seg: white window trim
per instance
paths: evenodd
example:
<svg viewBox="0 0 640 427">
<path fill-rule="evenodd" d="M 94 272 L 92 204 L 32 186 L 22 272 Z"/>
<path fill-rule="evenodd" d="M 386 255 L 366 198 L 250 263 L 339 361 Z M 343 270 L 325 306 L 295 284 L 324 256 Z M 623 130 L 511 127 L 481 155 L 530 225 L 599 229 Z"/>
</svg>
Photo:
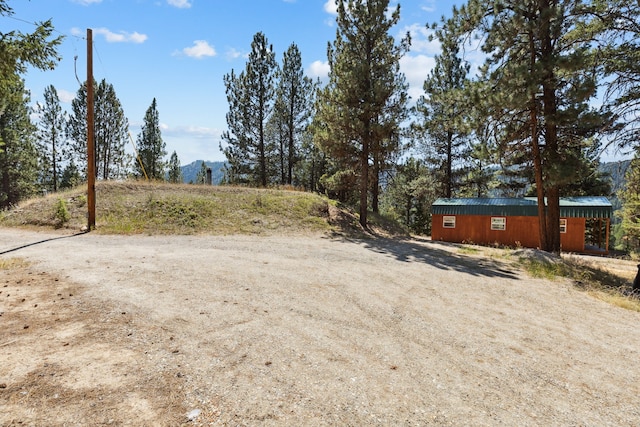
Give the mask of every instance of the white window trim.
<svg viewBox="0 0 640 427">
<path fill-rule="evenodd" d="M 566 218 L 562 218 L 561 220 L 560 218 L 560 233 L 567 233 L 567 220 Z"/>
<path fill-rule="evenodd" d="M 443 228 L 454 229 L 456 228 L 456 216 L 443 216 Z"/>
<path fill-rule="evenodd" d="M 505 231 L 506 229 L 506 217 L 491 217 L 491 230 L 496 231 Z"/>
</svg>

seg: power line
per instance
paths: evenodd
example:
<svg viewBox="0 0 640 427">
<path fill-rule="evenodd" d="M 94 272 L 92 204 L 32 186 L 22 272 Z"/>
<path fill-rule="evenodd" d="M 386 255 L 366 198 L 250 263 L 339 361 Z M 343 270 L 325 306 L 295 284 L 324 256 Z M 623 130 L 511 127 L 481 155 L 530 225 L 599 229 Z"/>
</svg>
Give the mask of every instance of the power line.
<svg viewBox="0 0 640 427">
<path fill-rule="evenodd" d="M 31 25 L 35 27 L 37 27 L 41 26 L 41 23 L 34 22 L 19 18 L 12 15 L 5 15 L 5 17 L 17 21 Z M 82 40 L 86 40 L 86 37 L 81 36 L 73 34 L 69 34 L 62 32 L 58 30 L 54 27 L 52 27 L 52 31 L 66 37 L 70 37 L 75 38 Z"/>
</svg>

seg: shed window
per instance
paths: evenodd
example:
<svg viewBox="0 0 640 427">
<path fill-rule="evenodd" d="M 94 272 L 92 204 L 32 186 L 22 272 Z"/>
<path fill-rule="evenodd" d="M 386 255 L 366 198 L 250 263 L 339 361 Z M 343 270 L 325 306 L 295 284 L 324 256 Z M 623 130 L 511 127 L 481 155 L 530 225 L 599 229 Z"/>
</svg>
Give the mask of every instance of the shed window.
<svg viewBox="0 0 640 427">
<path fill-rule="evenodd" d="M 454 216 L 444 216 L 443 219 L 443 228 L 455 228 L 456 224 L 456 217 Z"/>
<path fill-rule="evenodd" d="M 506 230 L 506 217 L 492 217 L 491 220 L 491 230 L 497 230 L 502 231 Z"/>
<path fill-rule="evenodd" d="M 560 219 L 560 233 L 566 233 L 567 231 L 567 219 Z"/>
</svg>

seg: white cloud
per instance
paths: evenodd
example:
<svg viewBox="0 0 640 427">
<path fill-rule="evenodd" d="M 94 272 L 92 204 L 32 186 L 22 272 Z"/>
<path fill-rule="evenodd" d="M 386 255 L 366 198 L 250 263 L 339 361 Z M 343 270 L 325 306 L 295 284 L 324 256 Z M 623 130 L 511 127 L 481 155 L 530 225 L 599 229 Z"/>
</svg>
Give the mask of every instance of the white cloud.
<svg viewBox="0 0 640 427">
<path fill-rule="evenodd" d="M 435 0 L 427 0 L 429 1 L 425 1 L 421 8 L 423 10 L 430 13 L 434 12 L 436 9 L 435 4 Z"/>
<path fill-rule="evenodd" d="M 172 6 L 179 8 L 190 8 L 192 5 L 190 1 L 188 0 L 167 0 L 167 3 Z"/>
<path fill-rule="evenodd" d="M 66 90 L 62 89 L 58 89 L 57 92 L 60 102 L 65 103 L 71 103 L 76 97 L 76 93 L 70 92 Z"/>
<path fill-rule="evenodd" d="M 421 24 L 414 24 L 405 27 L 399 32 L 399 36 L 402 37 L 408 32 L 411 37 L 411 52 L 418 53 L 423 53 L 435 55 L 440 53 L 441 49 L 440 43 L 438 39 L 429 40 L 429 37 L 435 33 L 432 30 Z"/>
<path fill-rule="evenodd" d="M 76 3 L 87 6 L 91 4 L 98 3 L 99 3 L 103 0 L 72 0 Z"/>
<path fill-rule="evenodd" d="M 224 159 L 223 155 L 219 150 L 219 143 L 223 130 L 200 126 L 189 125 L 183 126 L 172 126 L 164 124 L 161 127 L 163 139 L 167 144 L 167 152 L 170 153 L 176 151 L 179 157 L 181 164 L 185 165 L 197 160 L 211 160 L 215 161 Z"/>
<path fill-rule="evenodd" d="M 317 60 L 312 63 L 308 68 L 307 73 L 308 76 L 314 79 L 319 77 L 323 81 L 328 81 L 328 76 L 330 69 L 329 63 L 327 61 L 323 61 Z"/>
<path fill-rule="evenodd" d="M 324 5 L 324 11 L 332 15 L 336 15 L 337 17 L 337 5 L 335 1 L 336 0 L 327 0 Z"/>
<path fill-rule="evenodd" d="M 423 88 L 424 82 L 435 65 L 435 61 L 434 57 L 423 55 L 415 55 L 413 56 L 408 54 L 400 59 L 400 69 L 406 76 L 409 87 L 408 93 L 411 97 L 413 103 L 424 93 Z"/>
<path fill-rule="evenodd" d="M 106 41 L 110 43 L 116 43 L 129 42 L 139 44 L 144 42 L 148 39 L 147 35 L 136 32 L 130 33 L 123 31 L 116 33 L 106 28 L 97 28 L 92 30 L 94 34 L 98 34 L 104 36 Z"/>
<path fill-rule="evenodd" d="M 174 138 L 187 138 L 192 140 L 194 139 L 203 140 L 201 139 L 209 140 L 213 139 L 217 140 L 221 139 L 222 131 L 218 129 L 201 126 L 189 125 L 181 125 L 173 126 L 162 121 L 159 125 L 162 135 Z M 130 128 L 134 128 L 136 127 L 136 123 L 130 123 Z M 143 122 L 140 122 L 137 127 L 141 127 Z"/>
<path fill-rule="evenodd" d="M 236 59 L 240 57 L 248 57 L 248 54 L 244 53 L 241 52 L 234 48 L 228 48 L 225 55 L 228 61 L 229 60 L 230 61 Z"/>
<path fill-rule="evenodd" d="M 198 59 L 201 59 L 205 57 L 211 57 L 216 56 L 216 52 L 213 46 L 209 45 L 208 41 L 202 40 L 195 40 L 193 46 L 182 49 L 182 51 L 176 54 L 182 54 L 186 56 Z"/>
</svg>

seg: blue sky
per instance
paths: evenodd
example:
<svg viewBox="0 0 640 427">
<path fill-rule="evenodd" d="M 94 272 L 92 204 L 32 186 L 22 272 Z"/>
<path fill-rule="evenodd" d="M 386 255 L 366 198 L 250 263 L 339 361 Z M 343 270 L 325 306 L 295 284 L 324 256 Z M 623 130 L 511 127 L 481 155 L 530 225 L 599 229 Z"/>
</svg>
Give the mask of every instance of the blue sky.
<svg viewBox="0 0 640 427">
<path fill-rule="evenodd" d="M 94 43 L 94 78 L 99 81 L 104 78 L 113 85 L 129 120 L 132 136 L 136 139 L 146 111 L 155 96 L 157 101 L 162 133 L 169 154 L 175 150 L 183 165 L 196 160 L 220 161 L 225 159 L 219 148 L 220 136 L 226 128 L 225 114 L 229 111 L 222 77 L 233 69 L 239 72 L 245 67 L 247 53 L 255 33 L 262 31 L 273 46 L 280 64 L 283 52 L 293 43 L 297 43 L 302 55 L 303 65 L 308 77 L 325 79 L 328 71 L 326 53 L 327 43 L 335 39 L 335 0 L 10 0 L 9 4 L 15 12 L 12 18 L 0 17 L 0 32 L 18 29 L 28 33 L 35 28 L 27 23 L 52 19 L 55 30 L 66 37 L 59 49 L 62 60 L 54 71 L 31 70 L 24 76 L 34 103 L 42 99 L 45 86 L 55 85 L 64 108 L 68 110 L 79 86 L 74 67 L 81 82 L 86 79 L 86 28 L 92 28 Z M 412 49 L 402 60 L 401 67 L 411 86 L 410 93 L 414 100 L 422 93 L 422 84 L 432 67 L 439 48 L 437 42 L 429 42 L 426 24 L 438 21 L 442 15 L 450 15 L 454 1 L 401 0 L 401 21 L 392 34 L 399 37 L 409 31 L 412 36 Z"/>
</svg>

